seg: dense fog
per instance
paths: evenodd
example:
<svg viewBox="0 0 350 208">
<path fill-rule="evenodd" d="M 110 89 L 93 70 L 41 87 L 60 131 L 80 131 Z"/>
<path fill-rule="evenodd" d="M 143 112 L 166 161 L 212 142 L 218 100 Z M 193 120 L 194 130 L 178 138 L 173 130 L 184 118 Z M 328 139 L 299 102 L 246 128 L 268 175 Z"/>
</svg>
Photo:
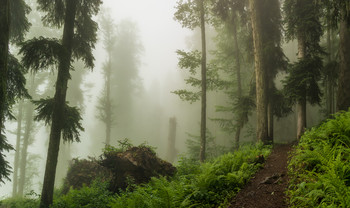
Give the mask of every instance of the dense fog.
<svg viewBox="0 0 350 208">
<path fill-rule="evenodd" d="M 168 145 L 170 119 L 176 117 L 175 163 L 187 150 L 188 140 L 200 135 L 200 101 L 192 103 L 183 101 L 173 92 L 180 89 L 192 88 L 187 85 L 185 79 L 189 76 L 189 72 L 178 66 L 179 56 L 175 51 L 180 50 L 187 51 L 200 48 L 200 33 L 199 29 L 191 30 L 183 27 L 174 18 L 176 2 L 171 0 L 104 0 L 100 14 L 94 18 L 99 24 L 98 41 L 94 50 L 95 64 L 93 70 L 85 69 L 83 62 L 74 63 L 75 70 L 71 74 L 71 81 L 69 79 L 67 99 L 71 105 L 81 108 L 83 130 L 80 134 L 81 142 L 61 143 L 56 178 L 56 186 L 61 185 L 72 158 L 99 157 L 106 143 L 106 128 L 99 115 L 99 103 L 104 95 L 106 71 L 102 68 L 107 64 L 109 55 L 106 51 L 103 28 L 100 23 L 105 19 L 109 19 L 115 27 L 112 33 L 115 37 L 111 59 L 111 80 L 112 120 L 110 145 L 117 145 L 119 140 L 128 139 L 132 144 L 137 145 L 143 143 L 156 147 L 157 154 L 163 159 L 170 160 Z M 28 149 L 27 177 L 31 179 L 25 186 L 25 194 L 33 191 L 38 194 L 41 190 L 46 158 L 48 141 L 50 129 L 41 122 L 36 122 L 32 127 Z M 227 104 L 228 99 L 226 94 L 218 90 L 208 91 L 207 106 L 207 127 L 213 140 L 208 140 L 211 144 L 226 147 L 232 146 L 234 139 L 232 134 L 227 134 L 215 120 L 219 117 L 227 117 L 231 115 L 217 112 L 216 107 Z M 56 75 L 55 70 L 51 70 L 42 75 L 27 74 L 27 88 L 33 86 L 33 98 L 38 99 L 53 95 L 53 88 Z M 296 114 L 290 114 L 287 118 L 275 119 L 275 141 L 285 143 L 293 140 L 296 136 Z M 28 34 L 28 38 L 40 36 L 60 37 L 61 30 L 51 29 L 45 29 L 38 21 L 41 14 L 36 11 L 34 1 L 27 0 L 29 5 L 34 6 L 29 20 L 35 20 Z M 242 142 L 255 141 L 255 112 L 249 115 L 250 120 L 243 130 L 241 138 Z M 6 121 L 6 135 L 9 143 L 16 147 L 17 121 Z M 312 126 L 318 123 L 323 117 L 318 106 L 311 107 L 307 125 Z M 290 42 L 283 45 L 284 50 L 290 61 L 296 60 L 297 47 L 296 42 Z M 214 27 L 208 26 L 207 31 L 208 52 L 214 50 L 216 33 Z M 8 181 L 0 186 L 0 199 L 11 196 L 12 182 Z M 6 158 L 13 167 L 15 151 L 10 151 Z M 279 73 L 275 82 L 278 89 L 282 87 L 281 80 L 285 74 Z M 244 83 L 248 85 L 253 73 L 247 71 Z M 18 104 L 13 109 L 14 115 L 18 114 Z M 13 46 L 9 49 L 15 53 L 19 49 Z M 209 53 L 208 60 L 214 56 Z M 41 80 L 40 76 L 46 77 Z"/>
</svg>

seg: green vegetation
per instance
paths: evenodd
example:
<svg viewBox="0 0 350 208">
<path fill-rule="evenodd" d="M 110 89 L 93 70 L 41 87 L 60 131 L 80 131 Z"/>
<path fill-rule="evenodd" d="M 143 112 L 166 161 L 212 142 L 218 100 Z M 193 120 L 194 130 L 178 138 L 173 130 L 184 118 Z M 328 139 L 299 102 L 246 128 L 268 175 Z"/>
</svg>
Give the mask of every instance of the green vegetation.
<svg viewBox="0 0 350 208">
<path fill-rule="evenodd" d="M 80 189 L 72 189 L 65 195 L 55 193 L 53 208 L 92 207 L 96 208 L 109 207 L 115 208 L 122 207 L 155 208 L 159 207 L 163 208 L 170 207 L 216 207 L 225 205 L 226 201 L 236 194 L 261 166 L 258 162 L 259 155 L 267 156 L 270 152 L 270 146 L 264 146 L 260 143 L 253 145 L 244 145 L 240 150 L 233 153 L 228 153 L 214 159 L 205 163 L 199 163 L 199 161 L 186 158 L 181 159 L 177 168 L 177 172 L 175 176 L 171 178 L 162 177 L 160 178 L 153 178 L 149 183 L 137 186 L 138 185 L 130 185 L 127 190 L 118 194 L 114 194 L 108 191 L 108 184 L 103 182 L 96 181 L 90 186 L 84 186 Z M 6 207 L 38 207 L 38 200 L 33 198 L 23 199 L 14 198 L 3 200 L 0 204 Z"/>
<path fill-rule="evenodd" d="M 159 207 L 216 207 L 225 202 L 226 198 L 237 193 L 240 188 L 247 182 L 260 166 L 256 162 L 258 154 L 268 155 L 271 150 L 267 147 L 259 144 L 254 146 L 250 145 L 244 146 L 241 150 L 234 153 L 225 154 L 210 162 L 200 164 L 197 162 L 183 158 L 178 165 L 178 172 L 170 181 L 165 178 L 153 178 L 150 183 L 140 186 L 130 188 L 134 191 L 127 191 L 117 196 L 110 205 L 114 208 L 123 207 L 150 207 L 154 208 Z"/>
<path fill-rule="evenodd" d="M 350 207 L 350 166 L 349 162 L 350 158 L 350 111 L 341 113 L 335 115 L 333 119 L 328 120 L 316 128 L 313 128 L 305 133 L 292 155 L 288 168 L 289 169 L 290 183 L 288 193 L 290 200 L 291 207 Z"/>
</svg>

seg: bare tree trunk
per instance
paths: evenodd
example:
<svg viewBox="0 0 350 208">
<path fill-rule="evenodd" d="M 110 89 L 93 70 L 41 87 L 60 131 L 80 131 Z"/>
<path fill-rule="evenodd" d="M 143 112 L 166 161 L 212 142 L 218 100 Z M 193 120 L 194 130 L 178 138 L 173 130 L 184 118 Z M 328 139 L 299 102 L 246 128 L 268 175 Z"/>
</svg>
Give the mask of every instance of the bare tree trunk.
<svg viewBox="0 0 350 208">
<path fill-rule="evenodd" d="M 200 8 L 200 12 L 201 32 L 202 52 L 201 69 L 201 88 L 202 92 L 201 97 L 201 129 L 200 134 L 201 138 L 200 153 L 200 162 L 204 162 L 205 158 L 206 144 L 206 90 L 207 86 L 206 79 L 206 39 L 205 28 L 204 9 L 204 5 L 203 0 L 198 0 Z"/>
<path fill-rule="evenodd" d="M 339 50 L 340 62 L 340 67 L 338 84 L 337 105 L 337 111 L 339 111 L 343 110 L 347 111 L 350 106 L 350 51 L 350 37 L 349 26 L 346 18 L 341 18 L 340 27 L 340 46 Z M 345 17 L 347 12 L 343 8 L 342 12 L 342 16 Z"/>
<path fill-rule="evenodd" d="M 22 128 L 23 110 L 23 100 L 21 100 L 18 107 L 17 127 L 16 144 L 16 150 L 14 160 L 13 176 L 13 180 L 12 197 L 13 197 L 17 196 L 18 186 L 18 172 L 19 168 L 20 152 L 20 147 L 22 132 Z"/>
<path fill-rule="evenodd" d="M 110 90 L 111 82 L 110 84 L 111 72 L 111 51 L 108 51 L 109 55 L 108 66 L 106 73 L 106 112 L 106 144 L 109 145 L 111 140 L 111 134 L 112 118 L 111 101 L 110 94 Z"/>
<path fill-rule="evenodd" d="M 273 143 L 274 141 L 274 121 L 273 106 L 272 99 L 269 99 L 268 108 L 268 138 L 270 143 Z"/>
<path fill-rule="evenodd" d="M 33 112 L 34 110 L 33 106 L 31 103 L 27 103 L 26 108 L 26 112 L 25 131 L 23 137 L 23 143 L 21 151 L 20 173 L 20 174 L 18 190 L 18 194 L 19 196 L 23 196 L 26 179 L 26 170 L 28 146 L 29 146 L 29 141 L 32 129 Z"/>
<path fill-rule="evenodd" d="M 33 126 L 33 116 L 34 108 L 33 103 L 29 102 L 25 104 L 25 130 L 23 136 L 23 142 L 21 151 L 20 164 L 20 174 L 18 188 L 18 195 L 23 197 L 25 185 L 26 179 L 26 173 L 27 155 L 29 143 L 30 138 Z M 36 86 L 35 88 L 34 77 L 30 84 L 29 90 L 29 94 L 33 94 L 35 90 Z"/>
<path fill-rule="evenodd" d="M 54 102 L 52 120 L 51 128 L 48 151 L 43 186 L 41 197 L 40 208 L 45 208 L 49 207 L 52 203 L 53 199 L 53 194 L 55 178 L 59 148 L 61 136 L 62 124 L 64 113 L 66 98 L 68 80 L 70 75 L 69 71 L 72 52 L 72 45 L 74 33 L 74 26 L 77 3 L 77 0 L 66 0 L 66 6 L 64 26 L 62 42 L 62 46 L 66 49 L 66 53 L 60 58 L 59 62 L 57 79 L 56 84 L 56 89 L 54 98 Z"/>
<path fill-rule="evenodd" d="M 252 27 L 253 32 L 254 52 L 255 64 L 256 86 L 256 94 L 257 116 L 257 140 L 267 144 L 268 140 L 268 127 L 267 106 L 268 101 L 267 94 L 267 90 L 268 84 L 267 86 L 266 70 L 264 66 L 263 41 L 262 35 L 261 10 L 261 0 L 249 0 L 249 6 L 250 4 Z"/>
<path fill-rule="evenodd" d="M 176 121 L 176 117 L 173 117 L 169 119 L 169 130 L 168 141 L 168 145 L 167 158 L 169 162 L 173 163 L 175 159 L 176 155 L 176 150 L 175 146 L 176 138 L 176 125 L 177 125 Z"/>
<path fill-rule="evenodd" d="M 235 60 L 236 66 L 237 86 L 237 96 L 239 100 L 242 99 L 242 92 L 241 75 L 240 56 L 239 44 L 238 41 L 237 28 L 235 20 L 232 21 L 232 22 L 234 41 L 234 46 Z M 235 136 L 235 149 L 239 149 L 240 136 L 241 130 L 243 127 L 243 113 L 240 113 L 238 120 Z"/>
<path fill-rule="evenodd" d="M 306 125 L 306 115 L 307 117 L 306 108 L 306 95 L 305 93 L 299 101 L 298 99 L 297 106 L 297 116 L 298 114 L 297 123 L 297 139 L 301 139 L 299 138 L 304 134 L 307 123 Z M 305 37 L 298 35 L 297 40 L 298 38 L 298 56 L 299 60 L 303 60 L 305 58 L 306 54 L 306 48 L 305 41 Z"/>
</svg>

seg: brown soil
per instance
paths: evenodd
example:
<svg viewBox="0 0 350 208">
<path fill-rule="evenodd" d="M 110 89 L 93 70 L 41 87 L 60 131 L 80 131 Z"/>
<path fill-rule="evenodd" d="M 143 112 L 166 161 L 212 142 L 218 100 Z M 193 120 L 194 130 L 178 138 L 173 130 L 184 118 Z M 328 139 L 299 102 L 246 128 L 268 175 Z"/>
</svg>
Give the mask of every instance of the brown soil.
<svg viewBox="0 0 350 208">
<path fill-rule="evenodd" d="M 287 168 L 288 152 L 291 150 L 292 144 L 285 144 L 281 145 L 275 145 L 271 154 L 267 159 L 263 168 L 257 172 L 255 176 L 251 180 L 236 196 L 232 201 L 228 208 L 283 208 L 288 207 L 286 200 L 285 191 L 287 187 L 288 178 L 287 175 Z"/>
</svg>

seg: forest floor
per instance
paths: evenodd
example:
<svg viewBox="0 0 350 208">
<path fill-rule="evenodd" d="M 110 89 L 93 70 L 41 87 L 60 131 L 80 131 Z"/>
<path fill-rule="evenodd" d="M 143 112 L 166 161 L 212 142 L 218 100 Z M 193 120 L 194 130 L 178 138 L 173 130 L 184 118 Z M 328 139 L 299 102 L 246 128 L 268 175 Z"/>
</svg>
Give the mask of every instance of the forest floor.
<svg viewBox="0 0 350 208">
<path fill-rule="evenodd" d="M 279 144 L 275 145 L 270 155 L 266 160 L 263 168 L 259 170 L 251 180 L 232 200 L 228 208 L 284 208 L 288 207 L 286 200 L 285 191 L 287 187 L 288 183 L 287 169 L 288 153 L 291 149 L 294 143 L 292 144 Z"/>
</svg>

